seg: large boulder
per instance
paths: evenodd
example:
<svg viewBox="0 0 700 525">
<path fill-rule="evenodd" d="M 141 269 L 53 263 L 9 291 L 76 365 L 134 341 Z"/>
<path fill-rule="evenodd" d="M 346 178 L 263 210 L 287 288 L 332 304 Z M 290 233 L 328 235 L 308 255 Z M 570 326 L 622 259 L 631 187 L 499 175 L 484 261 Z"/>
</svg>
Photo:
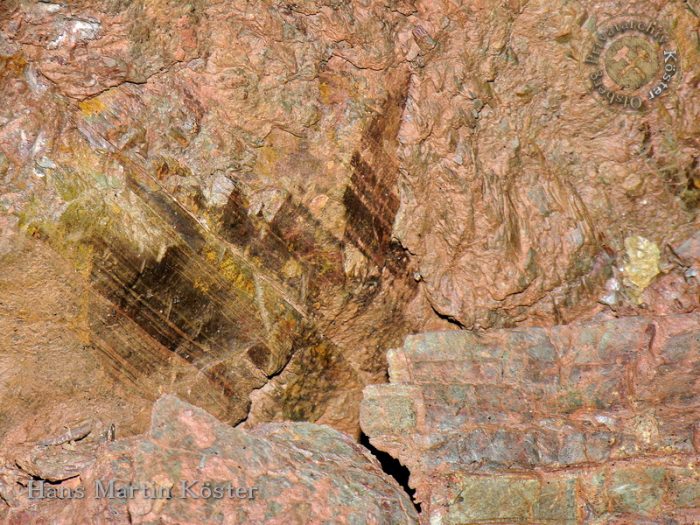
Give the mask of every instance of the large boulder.
<svg viewBox="0 0 700 525">
<path fill-rule="evenodd" d="M 6 515 L 7 523 L 114 524 L 178 523 L 183 524 L 311 524 L 331 523 L 395 525 L 417 523 L 417 514 L 409 498 L 392 478 L 382 471 L 377 460 L 364 448 L 331 427 L 306 423 L 273 423 L 261 425 L 249 431 L 224 424 L 209 414 L 172 396 L 164 396 L 155 403 L 150 430 L 146 434 L 116 441 L 106 441 L 95 453 L 92 465 L 85 466 L 78 476 L 53 486 L 34 476 L 25 488 L 16 491 L 16 506 Z M 27 500 L 30 483 L 36 500 Z M 49 497 L 59 493 L 69 495 L 63 499 Z M 43 444 L 48 448 L 60 446 Z"/>
</svg>

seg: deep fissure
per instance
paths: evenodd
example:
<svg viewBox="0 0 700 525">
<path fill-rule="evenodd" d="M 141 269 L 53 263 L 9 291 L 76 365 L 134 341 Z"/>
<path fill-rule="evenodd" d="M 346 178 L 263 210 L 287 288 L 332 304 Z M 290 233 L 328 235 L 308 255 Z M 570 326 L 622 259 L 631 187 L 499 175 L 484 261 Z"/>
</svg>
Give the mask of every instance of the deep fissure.
<svg viewBox="0 0 700 525">
<path fill-rule="evenodd" d="M 417 512 L 421 513 L 421 504 L 416 501 L 414 497 L 416 490 L 409 485 L 410 474 L 410 470 L 397 459 L 385 452 L 378 449 L 372 445 L 367 435 L 363 432 L 360 433 L 360 444 L 364 446 L 379 462 L 383 471 L 394 479 L 407 494 L 411 500 Z"/>
</svg>

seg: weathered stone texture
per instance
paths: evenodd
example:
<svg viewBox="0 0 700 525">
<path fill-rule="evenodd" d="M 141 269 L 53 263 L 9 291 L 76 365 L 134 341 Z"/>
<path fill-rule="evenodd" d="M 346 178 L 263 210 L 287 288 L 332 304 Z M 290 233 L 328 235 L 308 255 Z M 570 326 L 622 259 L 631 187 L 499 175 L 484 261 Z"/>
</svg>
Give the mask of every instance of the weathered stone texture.
<svg viewBox="0 0 700 525">
<path fill-rule="evenodd" d="M 540 523 L 542 519 L 565 523 L 657 523 L 656 519 L 675 519 L 675 523 L 694 523 L 700 516 L 699 440 L 700 403 L 700 314 L 652 318 L 625 318 L 541 329 L 497 330 L 480 333 L 453 332 L 429 333 L 408 337 L 403 347 L 388 353 L 391 384 L 366 387 L 361 412 L 361 425 L 373 445 L 392 454 L 409 468 L 417 499 L 422 503 L 424 523 L 436 524 L 496 522 Z"/>
<path fill-rule="evenodd" d="M 0 0 L 0 264 L 5 276 L 0 279 L 0 447 L 13 447 L 60 423 L 62 410 L 72 419 L 84 408 L 128 435 L 141 431 L 150 405 L 164 393 L 176 394 L 230 424 L 288 420 L 320 421 L 357 436 L 362 387 L 386 380 L 384 352 L 410 333 L 465 328 L 475 333 L 417 335 L 389 356 L 393 386 L 367 388 L 364 408 L 366 433 L 409 465 L 427 513 L 449 522 L 478 521 L 492 497 L 503 521 L 516 512 L 532 522 L 577 519 L 593 522 L 691 518 L 694 468 L 673 458 L 696 458 L 698 401 L 697 314 L 700 309 L 700 105 L 696 89 L 700 83 L 699 0 L 227 0 Z M 613 110 L 592 94 L 584 62 L 596 31 L 607 20 L 630 13 L 663 24 L 678 51 L 681 68 L 667 93 L 642 113 Z M 533 328 L 588 320 L 598 314 L 622 319 L 546 329 Z M 26 466 L 53 477 L 59 474 L 32 457 Z M 445 479 L 445 494 L 428 489 Z"/>
<path fill-rule="evenodd" d="M 662 247 L 682 240 L 697 231 L 697 171 L 699 106 L 694 91 L 700 59 L 696 37 L 700 20 L 689 2 L 635 0 L 619 2 L 589 0 L 565 2 L 539 0 L 498 2 L 481 0 L 460 2 L 438 1 L 416 2 L 416 24 L 412 38 L 406 38 L 407 58 L 415 65 L 399 140 L 402 172 L 402 197 L 394 233 L 414 257 L 421 280 L 421 296 L 440 314 L 468 328 L 508 327 L 517 324 L 549 324 L 576 319 L 590 299 L 590 288 L 599 288 L 612 273 L 611 263 L 629 235 L 642 235 Z M 676 77 L 670 94 L 643 116 L 611 109 L 592 96 L 584 62 L 596 30 L 610 19 L 632 14 L 666 25 L 681 57 L 684 74 Z M 683 307 L 672 302 L 677 314 Z"/>
<path fill-rule="evenodd" d="M 418 523 L 417 515 L 409 498 L 392 478 L 382 472 L 376 459 L 346 436 L 328 427 L 306 423 L 271 423 L 248 430 L 234 429 L 201 410 L 169 395 L 155 402 L 149 433 L 108 443 L 92 453 L 92 464 L 80 469 L 80 478 L 53 488 L 85 488 L 85 498 L 58 502 L 49 500 L 34 502 L 27 500 L 27 491 L 23 489 L 15 507 L 6 513 L 4 523 L 101 524 L 193 523 L 202 524 L 226 523 L 242 525 L 256 523 L 305 525 L 315 523 L 405 525 Z M 146 497 L 144 490 L 136 490 L 134 497 L 107 497 L 104 491 L 98 494 L 98 480 L 104 488 L 114 481 L 116 490 L 124 486 L 149 487 L 151 495 L 172 493 L 173 498 Z M 243 488 L 246 497 L 204 497 L 203 486 L 208 482 L 212 488 L 230 483 L 235 488 Z M 190 492 L 183 492 L 182 480 L 201 482 L 188 485 Z"/>
<path fill-rule="evenodd" d="M 277 6 L 262 1 L 254 8 L 247 2 L 73 2 L 69 4 L 13 1 L 0 6 L 0 97 L 15 102 L 0 109 L 0 174 L 3 183 L 2 230 L 16 239 L 20 231 L 46 242 L 77 268 L 87 285 L 80 300 L 88 310 L 85 331 L 113 377 L 152 402 L 163 391 L 175 393 L 231 422 L 288 419 L 318 420 L 357 434 L 358 404 L 363 384 L 383 377 L 381 351 L 408 330 L 400 310 L 417 291 L 403 252 L 390 238 L 398 206 L 396 141 L 408 87 L 409 67 L 401 60 L 387 22 L 403 15 L 359 6 Z M 14 246 L 3 241 L 3 254 Z M 307 363 L 320 363 L 311 373 Z"/>
<path fill-rule="evenodd" d="M 0 6 L 0 98 L 13 102 L 0 107 L 0 172 L 3 188 L 0 228 L 12 239 L 22 231 L 44 240 L 74 264 L 88 282 L 89 332 L 109 368 L 152 400 L 163 390 L 178 393 L 231 421 L 319 417 L 349 431 L 357 428 L 357 411 L 338 413 L 331 400 L 358 399 L 362 385 L 383 379 L 383 350 L 413 331 L 453 326 L 476 327 L 552 324 L 607 307 L 597 304 L 607 279 L 622 266 L 626 238 L 644 236 L 659 251 L 697 231 L 697 106 L 695 97 L 698 16 L 679 2 L 635 0 L 624 7 L 608 2 L 509 1 L 261 2 L 82 1 L 63 3 L 10 0 Z M 626 11 L 667 22 L 670 37 L 677 43 L 684 67 L 669 94 L 645 114 L 614 113 L 593 98 L 580 66 L 597 23 Z M 650 308 L 679 313 L 697 308 L 697 291 L 665 250 L 665 288 L 640 299 Z M 309 384 L 335 385 L 336 394 L 288 407 L 285 400 L 303 398 L 305 363 L 322 353 L 329 371 Z M 640 307 L 622 291 L 606 303 L 620 309 Z M 12 251 L 12 242 L 2 239 L 2 252 Z M 137 340 L 138 352 L 125 344 Z"/>
</svg>

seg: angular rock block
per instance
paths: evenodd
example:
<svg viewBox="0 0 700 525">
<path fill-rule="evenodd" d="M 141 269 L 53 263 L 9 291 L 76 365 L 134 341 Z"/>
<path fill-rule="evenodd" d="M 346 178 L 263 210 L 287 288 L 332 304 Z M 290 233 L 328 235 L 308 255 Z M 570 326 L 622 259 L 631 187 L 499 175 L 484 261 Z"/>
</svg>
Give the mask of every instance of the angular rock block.
<svg viewBox="0 0 700 525">
<path fill-rule="evenodd" d="M 430 524 L 454 525 L 469 523 L 507 523 L 608 524 L 612 523 L 639 524 L 663 523 L 694 524 L 700 516 L 698 505 L 700 494 L 700 477 L 695 469 L 673 464 L 651 462 L 626 465 L 622 464 L 591 470 L 547 474 L 483 476 L 469 475 L 452 477 L 450 490 L 435 496 L 430 502 Z"/>
<path fill-rule="evenodd" d="M 374 446 L 398 458 L 411 472 L 410 483 L 423 507 L 422 521 L 432 525 L 466 523 L 655 523 L 663 517 L 674 523 L 696 523 L 700 504 L 697 464 L 700 459 L 700 313 L 660 317 L 633 317 L 546 328 L 497 330 L 481 333 L 455 331 L 409 336 L 402 348 L 389 351 L 390 384 L 365 387 L 360 423 Z"/>
<path fill-rule="evenodd" d="M 410 499 L 394 480 L 382 471 L 378 462 L 368 451 L 343 434 L 329 427 L 307 423 L 268 423 L 248 431 L 226 425 L 207 413 L 172 396 L 163 396 L 154 405 L 150 430 L 147 434 L 108 443 L 98 450 L 95 464 L 80 473 L 80 484 L 69 486 L 72 491 L 83 490 L 83 498 L 35 500 L 32 505 L 10 510 L 7 523 L 110 524 L 184 523 L 189 524 L 283 524 L 334 523 L 418 524 L 418 517 Z"/>
</svg>

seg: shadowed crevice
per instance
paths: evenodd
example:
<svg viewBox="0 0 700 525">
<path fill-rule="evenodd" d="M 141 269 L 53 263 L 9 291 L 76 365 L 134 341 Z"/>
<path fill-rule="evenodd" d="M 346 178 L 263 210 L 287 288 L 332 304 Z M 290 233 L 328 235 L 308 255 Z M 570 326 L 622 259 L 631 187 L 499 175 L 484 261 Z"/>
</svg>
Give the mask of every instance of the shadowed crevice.
<svg viewBox="0 0 700 525">
<path fill-rule="evenodd" d="M 417 512 L 421 513 L 421 507 L 420 503 L 414 500 L 415 490 L 409 486 L 410 470 L 400 462 L 400 461 L 389 454 L 374 447 L 365 433 L 361 431 L 360 438 L 360 444 L 369 450 L 372 455 L 378 460 L 384 472 L 396 480 L 399 485 L 409 496 Z"/>
</svg>

